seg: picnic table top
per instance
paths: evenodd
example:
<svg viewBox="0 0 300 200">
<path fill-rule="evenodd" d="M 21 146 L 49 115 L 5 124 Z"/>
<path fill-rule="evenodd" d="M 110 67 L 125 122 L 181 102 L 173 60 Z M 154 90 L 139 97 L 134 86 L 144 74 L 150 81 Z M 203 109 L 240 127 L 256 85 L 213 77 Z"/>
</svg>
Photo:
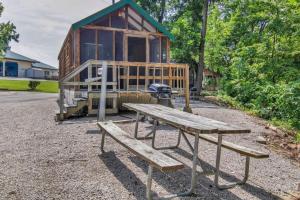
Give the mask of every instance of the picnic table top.
<svg viewBox="0 0 300 200">
<path fill-rule="evenodd" d="M 147 115 L 161 121 L 187 132 L 194 134 L 196 133 L 207 134 L 211 133 L 212 134 L 216 133 L 221 134 L 233 134 L 250 133 L 251 130 L 236 125 L 230 124 L 223 122 L 200 116 L 178 110 L 157 104 L 141 104 L 125 103 L 122 105 L 130 110 L 133 110 L 142 114 Z"/>
</svg>

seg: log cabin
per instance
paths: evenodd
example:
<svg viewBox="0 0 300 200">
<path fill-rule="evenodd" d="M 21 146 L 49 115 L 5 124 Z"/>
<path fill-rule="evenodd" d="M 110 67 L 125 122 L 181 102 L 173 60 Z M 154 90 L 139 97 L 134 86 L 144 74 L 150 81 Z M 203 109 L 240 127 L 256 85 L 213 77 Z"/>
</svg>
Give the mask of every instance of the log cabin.
<svg viewBox="0 0 300 200">
<path fill-rule="evenodd" d="M 101 75 L 97 73 L 101 68 L 104 62 L 108 64 L 107 78 L 106 113 L 117 113 L 122 107 L 122 103 L 128 102 L 141 103 L 156 103 L 146 91 L 150 84 L 155 83 L 167 84 L 179 95 L 185 96 L 186 100 L 186 108 L 189 108 L 189 66 L 186 64 L 170 63 L 170 47 L 171 43 L 174 39 L 173 35 L 164 27 L 155 20 L 133 0 L 120 0 L 120 1 L 96 13 L 73 24 L 68 32 L 58 56 L 59 63 L 60 93 L 60 118 L 65 118 L 79 111 L 86 105 L 88 115 L 96 114 L 99 102 L 101 85 Z"/>
</svg>

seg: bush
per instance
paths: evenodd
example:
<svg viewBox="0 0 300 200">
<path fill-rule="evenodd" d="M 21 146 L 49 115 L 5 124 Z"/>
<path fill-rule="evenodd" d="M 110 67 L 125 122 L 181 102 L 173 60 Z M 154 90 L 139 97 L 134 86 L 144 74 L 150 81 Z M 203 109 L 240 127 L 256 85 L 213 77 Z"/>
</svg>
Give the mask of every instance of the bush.
<svg viewBox="0 0 300 200">
<path fill-rule="evenodd" d="M 30 90 L 35 90 L 38 85 L 40 85 L 40 81 L 29 81 L 28 88 L 29 86 Z"/>
</svg>

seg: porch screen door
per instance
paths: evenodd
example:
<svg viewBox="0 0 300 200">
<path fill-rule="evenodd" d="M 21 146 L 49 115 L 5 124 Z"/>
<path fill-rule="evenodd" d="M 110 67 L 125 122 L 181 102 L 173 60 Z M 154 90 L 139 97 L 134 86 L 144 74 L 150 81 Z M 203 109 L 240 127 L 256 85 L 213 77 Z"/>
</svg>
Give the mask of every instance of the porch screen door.
<svg viewBox="0 0 300 200">
<path fill-rule="evenodd" d="M 132 36 L 131 35 L 127 37 L 127 56 L 129 62 L 146 62 L 146 37 Z"/>
</svg>

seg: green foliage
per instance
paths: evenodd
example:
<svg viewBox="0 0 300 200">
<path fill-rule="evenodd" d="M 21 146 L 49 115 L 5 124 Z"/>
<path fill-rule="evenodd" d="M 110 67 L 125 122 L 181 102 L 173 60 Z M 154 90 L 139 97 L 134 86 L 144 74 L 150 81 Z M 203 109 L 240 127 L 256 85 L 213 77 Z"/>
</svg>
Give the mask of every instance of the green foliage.
<svg viewBox="0 0 300 200">
<path fill-rule="evenodd" d="M 5 22 L 7 23 L 2 22 L 4 23 L 0 23 L 0 55 L 4 55 L 3 54 L 8 46 L 10 41 L 13 40 L 17 42 L 18 42 L 19 34 L 16 33 L 16 28 L 14 24 L 10 22 Z M 0 3 L 0 18 L 2 14 L 4 8 L 1 2 Z"/>
<path fill-rule="evenodd" d="M 285 121 L 292 127 L 300 129 L 300 16 L 300 4 L 295 1 L 282 1 L 278 0 L 266 1 L 228 0 L 211 7 L 209 19 L 206 54 L 206 61 L 207 65 L 222 73 L 221 90 L 247 109 L 266 119 L 273 120 Z"/>
<path fill-rule="evenodd" d="M 164 13 L 163 25 L 167 27 L 175 37 L 175 40 L 172 45 L 171 59 L 179 63 L 188 63 L 192 69 L 196 69 L 199 61 L 200 34 L 201 28 L 201 13 L 203 2 L 202 0 L 165 0 L 166 4 L 166 9 Z M 138 5 L 139 4 L 152 15 L 155 19 L 159 20 L 159 16 L 162 12 L 162 8 L 161 4 L 164 0 L 137 0 Z"/>
<path fill-rule="evenodd" d="M 221 1 L 210 1 L 205 53 L 205 61 L 206 67 L 221 74 L 220 89 L 221 99 L 235 107 L 240 108 L 272 121 L 278 121 L 285 124 L 292 128 L 300 129 L 300 5 L 299 0 L 258 0 L 254 1 L 244 0 L 225 0 Z M 163 22 L 175 36 L 176 40 L 172 44 L 171 58 L 176 62 L 188 63 L 192 69 L 196 69 L 199 61 L 199 51 L 203 0 L 166 0 L 166 9 Z M 161 0 L 138 0 L 139 3 L 157 19 L 161 9 L 160 4 Z"/>
<path fill-rule="evenodd" d="M 29 81 L 28 86 L 30 89 L 31 90 L 35 90 L 36 89 L 39 84 L 40 86 L 40 81 Z"/>
</svg>

